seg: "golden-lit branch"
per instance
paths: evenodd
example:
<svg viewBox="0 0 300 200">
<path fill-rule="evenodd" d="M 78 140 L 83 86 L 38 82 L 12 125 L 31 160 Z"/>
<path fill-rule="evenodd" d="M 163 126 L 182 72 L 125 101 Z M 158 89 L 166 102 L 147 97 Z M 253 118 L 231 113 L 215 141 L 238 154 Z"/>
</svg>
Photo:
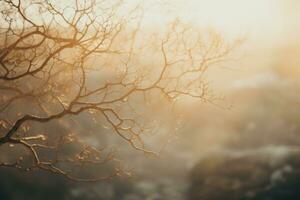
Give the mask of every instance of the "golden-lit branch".
<svg viewBox="0 0 300 200">
<path fill-rule="evenodd" d="M 188 97 L 210 102 L 215 101 L 209 92 L 209 88 L 203 77 L 209 66 L 224 61 L 234 46 L 226 45 L 219 35 L 215 33 L 204 34 L 197 30 L 176 21 L 160 33 L 152 35 L 141 30 L 141 19 L 131 16 L 120 16 L 118 11 L 122 9 L 122 2 L 101 1 L 95 0 L 81 1 L 77 0 L 56 6 L 55 1 L 45 0 L 20 1 L 6 0 L 0 2 L 1 15 L 0 42 L 0 148 L 6 148 L 3 153 L 11 151 L 11 147 L 15 148 L 20 147 L 22 156 L 16 156 L 15 161 L 10 160 L 14 157 L 5 156 L 10 162 L 0 160 L 0 166 L 15 167 L 26 170 L 40 169 L 63 175 L 72 180 L 91 181 L 101 180 L 128 174 L 121 166 L 114 153 L 110 152 L 105 155 L 103 150 L 84 141 L 84 136 L 75 136 L 72 129 L 55 131 L 50 123 L 67 123 L 72 124 L 74 120 L 81 124 L 80 118 L 71 116 L 80 116 L 85 113 L 90 113 L 90 123 L 94 115 L 104 117 L 98 124 L 107 123 L 110 129 L 135 149 L 149 155 L 157 156 L 160 151 L 153 150 L 145 139 L 145 135 L 150 135 L 155 130 L 153 121 L 159 120 L 160 114 L 150 115 L 151 104 L 159 98 L 164 99 L 160 106 L 171 108 L 178 97 Z M 115 163 L 114 168 L 110 175 L 82 178 L 72 170 L 72 166 L 100 165 L 99 164 Z M 22 157 L 27 154 L 31 156 L 30 163 Z M 66 151 L 67 145 L 72 150 Z M 38 133 L 41 128 L 44 133 Z M 133 12 L 140 12 L 136 8 Z"/>
</svg>

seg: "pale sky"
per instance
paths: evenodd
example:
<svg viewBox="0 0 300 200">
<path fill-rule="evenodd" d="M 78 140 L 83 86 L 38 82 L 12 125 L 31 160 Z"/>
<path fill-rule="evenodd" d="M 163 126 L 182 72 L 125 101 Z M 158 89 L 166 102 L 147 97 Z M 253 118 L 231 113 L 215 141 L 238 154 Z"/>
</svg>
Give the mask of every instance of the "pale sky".
<svg viewBox="0 0 300 200">
<path fill-rule="evenodd" d="M 148 6 L 151 8 L 147 10 L 148 14 L 147 22 L 156 24 L 172 18 L 173 17 L 177 16 L 184 21 L 203 27 L 208 26 L 219 30 L 227 34 L 252 34 L 257 35 L 263 31 L 261 30 L 280 30 L 282 25 L 281 6 L 282 0 L 182 0 L 162 1 L 157 5 L 154 0 L 152 5 L 156 4 L 156 6 Z M 259 29 L 261 31 L 255 31 Z"/>
<path fill-rule="evenodd" d="M 156 25 L 177 16 L 182 20 L 186 22 L 202 28 L 208 27 L 216 29 L 224 35 L 230 38 L 241 37 L 247 37 L 245 48 L 241 50 L 245 54 L 244 58 L 227 68 L 220 69 L 213 73 L 213 80 L 217 79 L 221 87 L 228 85 L 232 84 L 236 81 L 242 80 L 248 77 L 255 77 L 259 74 L 267 74 L 276 61 L 276 57 L 280 54 L 281 49 L 292 45 L 297 41 L 300 34 L 300 0 L 164 0 L 160 5 L 148 10 L 148 23 Z M 233 70 L 228 70 L 229 67 Z"/>
<path fill-rule="evenodd" d="M 286 24 L 290 19 L 285 16 L 287 13 L 288 3 L 294 4 L 296 0 L 172 0 L 156 1 L 158 0 L 147 1 L 151 6 L 147 7 L 147 14 L 145 18 L 146 23 L 156 26 L 176 17 L 186 22 L 202 28 L 209 27 L 217 30 L 229 38 L 242 37 L 247 37 L 245 55 L 244 59 L 236 63 L 236 66 L 227 66 L 234 70 L 221 69 L 213 74 L 215 76 L 222 76 L 218 80 L 223 87 L 223 82 L 232 81 L 245 78 L 245 76 L 257 73 L 261 70 L 265 70 L 272 65 L 273 60 L 272 56 L 277 49 L 288 28 Z"/>
</svg>

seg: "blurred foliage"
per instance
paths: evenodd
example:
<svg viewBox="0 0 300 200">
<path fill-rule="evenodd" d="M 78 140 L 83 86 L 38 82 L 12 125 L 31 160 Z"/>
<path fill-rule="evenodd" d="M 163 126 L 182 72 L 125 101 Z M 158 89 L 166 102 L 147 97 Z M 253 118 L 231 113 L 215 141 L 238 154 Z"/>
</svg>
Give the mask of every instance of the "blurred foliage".
<svg viewBox="0 0 300 200">
<path fill-rule="evenodd" d="M 253 154 L 251 155 L 245 155 L 237 157 L 222 155 L 217 155 L 211 156 L 201 161 L 194 169 L 191 174 L 191 186 L 188 192 L 190 200 L 197 200 L 201 199 L 212 200 L 221 200 L 229 196 L 231 200 L 272 200 L 295 199 L 299 199 L 300 195 L 299 189 L 300 179 L 300 161 L 297 155 L 289 156 L 285 161 L 274 164 L 276 157 L 265 154 Z"/>
<path fill-rule="evenodd" d="M 69 184 L 65 181 L 59 177 L 43 173 L 26 173 L 18 171 L 14 169 L 1 169 L 0 174 L 0 180 L 1 178 L 0 187 L 0 199 L 7 200 L 38 200 L 42 199 L 49 200 L 57 199 L 58 200 L 67 199 L 68 194 L 68 190 Z"/>
</svg>

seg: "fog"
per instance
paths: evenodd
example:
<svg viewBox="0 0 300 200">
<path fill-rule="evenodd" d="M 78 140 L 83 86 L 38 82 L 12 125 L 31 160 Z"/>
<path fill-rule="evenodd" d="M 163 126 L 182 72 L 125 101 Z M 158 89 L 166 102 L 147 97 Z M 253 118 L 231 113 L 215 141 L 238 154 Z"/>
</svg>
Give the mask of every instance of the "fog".
<svg viewBox="0 0 300 200">
<path fill-rule="evenodd" d="M 259 200 L 300 199 L 300 122 L 300 11 L 300 2 L 296 0 L 192 0 L 154 1 L 140 3 L 145 11 L 141 27 L 142 30 L 165 30 L 164 24 L 170 22 L 176 18 L 186 24 L 190 24 L 203 30 L 217 30 L 227 41 L 242 40 L 241 44 L 235 49 L 229 59 L 209 69 L 206 75 L 210 87 L 217 96 L 223 97 L 213 102 L 203 102 L 184 100 L 180 108 L 184 123 L 172 130 L 176 132 L 158 157 L 152 157 L 136 151 L 120 138 L 112 137 L 112 130 L 104 126 L 90 125 L 90 114 L 85 114 L 72 118 L 75 122 L 56 121 L 47 125 L 46 129 L 64 130 L 73 129 L 83 133 L 88 129 L 92 132 L 100 132 L 105 134 L 98 135 L 88 134 L 84 136 L 93 144 L 112 144 L 126 167 L 131 169 L 132 176 L 90 183 L 71 181 L 61 176 L 42 171 L 24 172 L 8 168 L 0 168 L 0 200 L 45 199 L 71 200 L 75 199 L 94 200 L 217 200 L 225 199 L 234 200 L 252 199 Z M 168 128 L 162 127 L 156 133 L 164 135 Z M 140 1 L 125 1 L 129 7 Z M 158 116 L 164 120 L 169 121 L 168 117 Z M 158 100 L 157 104 L 165 104 Z M 94 169 L 97 173 L 100 169 Z"/>
</svg>

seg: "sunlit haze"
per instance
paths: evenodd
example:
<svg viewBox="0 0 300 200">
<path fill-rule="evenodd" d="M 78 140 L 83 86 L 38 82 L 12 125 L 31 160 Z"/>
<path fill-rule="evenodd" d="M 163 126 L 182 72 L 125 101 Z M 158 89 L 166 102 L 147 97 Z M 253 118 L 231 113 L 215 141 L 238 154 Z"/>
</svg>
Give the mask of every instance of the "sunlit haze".
<svg viewBox="0 0 300 200">
<path fill-rule="evenodd" d="M 0 0 L 0 200 L 300 200 L 300 0 L 67 0 Z"/>
</svg>

